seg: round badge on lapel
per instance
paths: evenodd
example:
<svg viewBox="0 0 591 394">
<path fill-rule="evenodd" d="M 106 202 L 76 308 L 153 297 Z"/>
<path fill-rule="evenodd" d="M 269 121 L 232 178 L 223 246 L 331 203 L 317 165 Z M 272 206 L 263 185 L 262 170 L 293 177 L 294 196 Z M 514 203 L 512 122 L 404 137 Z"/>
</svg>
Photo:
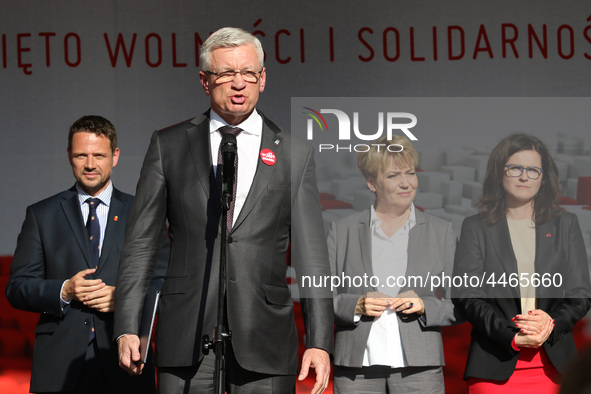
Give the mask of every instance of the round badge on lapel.
<svg viewBox="0 0 591 394">
<path fill-rule="evenodd" d="M 269 149 L 262 149 L 260 153 L 261 160 L 267 165 L 271 166 L 276 164 L 277 159 L 276 158 L 276 154 L 275 156 L 274 152 Z"/>
</svg>

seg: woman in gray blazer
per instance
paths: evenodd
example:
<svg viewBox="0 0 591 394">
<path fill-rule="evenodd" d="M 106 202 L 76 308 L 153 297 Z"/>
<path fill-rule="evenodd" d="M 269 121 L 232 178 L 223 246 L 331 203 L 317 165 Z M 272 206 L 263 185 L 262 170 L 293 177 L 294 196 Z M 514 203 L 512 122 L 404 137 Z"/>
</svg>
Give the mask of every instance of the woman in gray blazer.
<svg viewBox="0 0 591 394">
<path fill-rule="evenodd" d="M 416 173 L 418 155 L 409 141 L 403 136 L 392 136 L 392 140 L 382 139 L 373 144 L 370 151 L 358 153 L 358 165 L 367 180 L 368 187 L 376 196 L 375 203 L 367 210 L 333 222 L 328 237 L 329 254 L 334 285 L 334 304 L 336 329 L 334 359 L 334 393 L 378 393 L 397 392 L 444 393 L 442 367 L 444 360 L 440 326 L 453 324 L 457 321 L 454 306 L 447 296 L 456 243 L 456 238 L 450 223 L 415 209 L 413 202 L 418 185 Z"/>
</svg>

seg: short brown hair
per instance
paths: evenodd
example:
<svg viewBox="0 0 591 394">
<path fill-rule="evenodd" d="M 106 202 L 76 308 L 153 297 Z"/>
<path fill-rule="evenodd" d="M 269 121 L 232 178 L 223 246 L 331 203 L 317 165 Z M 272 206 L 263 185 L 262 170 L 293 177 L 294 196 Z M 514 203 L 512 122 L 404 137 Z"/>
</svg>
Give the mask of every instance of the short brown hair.
<svg viewBox="0 0 591 394">
<path fill-rule="evenodd" d="M 109 138 L 111 149 L 113 154 L 117 148 L 117 136 L 116 131 L 113 125 L 110 121 L 103 117 L 95 115 L 88 115 L 80 118 L 73 123 L 69 130 L 68 141 L 68 150 L 71 150 L 73 135 L 78 132 L 90 132 L 99 135 L 103 135 Z"/>
</svg>

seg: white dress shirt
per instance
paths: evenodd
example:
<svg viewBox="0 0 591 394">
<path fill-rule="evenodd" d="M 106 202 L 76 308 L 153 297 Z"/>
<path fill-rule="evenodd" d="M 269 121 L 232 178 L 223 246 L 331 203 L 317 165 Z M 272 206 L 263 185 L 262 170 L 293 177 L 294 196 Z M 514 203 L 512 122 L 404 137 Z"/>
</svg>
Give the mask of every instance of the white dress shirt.
<svg viewBox="0 0 591 394">
<path fill-rule="evenodd" d="M 88 219 L 89 210 L 89 206 L 87 202 L 88 199 L 93 197 L 98 198 L 100 202 L 97 208 L 97 218 L 99 222 L 100 228 L 99 255 L 100 256 L 104 239 L 110 205 L 113 189 L 113 185 L 110 180 L 107 186 L 98 196 L 91 196 L 80 188 L 78 184 L 76 184 L 76 188 L 78 195 L 78 199 L 84 224 L 85 226 Z M 70 301 L 66 301 L 61 298 L 63 287 L 69 279 L 66 279 L 63 283 L 60 292 L 61 308 L 70 303 Z"/>
<path fill-rule="evenodd" d="M 372 267 L 374 276 L 379 278 L 381 287 L 377 290 L 394 297 L 399 293 L 400 288 L 387 286 L 386 281 L 389 276 L 396 277 L 405 276 L 408 262 L 408 246 L 410 229 L 415 225 L 416 221 L 414 205 L 411 205 L 411 211 L 407 222 L 392 237 L 387 237 L 381 228 L 382 221 L 376 214 L 373 205 L 371 209 L 371 234 Z M 375 318 L 370 330 L 363 358 L 363 366 L 380 365 L 398 368 L 407 366 L 402 345 L 397 315 L 395 311 L 387 309 L 380 316 Z"/>
<path fill-rule="evenodd" d="M 235 223 L 243 206 L 253 181 L 255 175 L 258 162 L 261 143 L 263 122 L 262 118 L 255 109 L 251 115 L 241 123 L 235 126 L 244 130 L 237 136 L 238 162 L 237 189 L 235 199 L 235 204 L 233 218 L 233 224 Z M 211 109 L 210 114 L 210 149 L 212 161 L 214 168 L 214 174 L 217 170 L 217 164 L 219 147 L 222 138 L 220 133 L 216 130 L 229 124 Z"/>
</svg>

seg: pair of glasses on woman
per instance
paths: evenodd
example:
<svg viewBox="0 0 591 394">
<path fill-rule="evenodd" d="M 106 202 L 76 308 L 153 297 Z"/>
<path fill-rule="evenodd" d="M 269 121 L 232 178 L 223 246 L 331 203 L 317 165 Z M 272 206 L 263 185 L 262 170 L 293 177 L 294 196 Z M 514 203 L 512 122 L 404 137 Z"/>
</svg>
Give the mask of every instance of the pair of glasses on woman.
<svg viewBox="0 0 591 394">
<path fill-rule="evenodd" d="M 523 173 L 525 171 L 528 178 L 532 180 L 538 180 L 541 175 L 544 169 L 537 167 L 526 167 L 518 165 L 510 164 L 505 166 L 506 170 L 506 174 L 510 177 L 520 177 Z"/>
<path fill-rule="evenodd" d="M 230 70 L 217 73 L 210 71 L 205 71 L 206 74 L 216 76 L 215 81 L 218 83 L 226 83 L 232 81 L 236 76 L 236 74 L 240 74 L 245 82 L 250 83 L 257 83 L 260 77 L 263 70 L 262 69 L 258 72 L 247 70 Z"/>
</svg>

